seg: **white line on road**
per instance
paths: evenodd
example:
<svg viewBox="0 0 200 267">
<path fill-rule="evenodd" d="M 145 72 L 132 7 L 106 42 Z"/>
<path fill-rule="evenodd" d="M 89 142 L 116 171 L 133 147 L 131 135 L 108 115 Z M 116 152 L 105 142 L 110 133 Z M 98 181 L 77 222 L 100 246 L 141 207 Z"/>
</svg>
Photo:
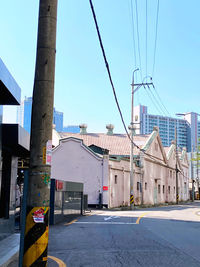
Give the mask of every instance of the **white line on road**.
<svg viewBox="0 0 200 267">
<path fill-rule="evenodd" d="M 134 225 L 137 223 L 133 223 L 119 222 L 74 222 L 74 224 L 113 224 L 128 225 Z"/>
<path fill-rule="evenodd" d="M 119 216 L 112 216 L 108 217 L 105 217 L 104 219 L 105 221 L 110 220 L 115 218 L 119 218 Z"/>
</svg>

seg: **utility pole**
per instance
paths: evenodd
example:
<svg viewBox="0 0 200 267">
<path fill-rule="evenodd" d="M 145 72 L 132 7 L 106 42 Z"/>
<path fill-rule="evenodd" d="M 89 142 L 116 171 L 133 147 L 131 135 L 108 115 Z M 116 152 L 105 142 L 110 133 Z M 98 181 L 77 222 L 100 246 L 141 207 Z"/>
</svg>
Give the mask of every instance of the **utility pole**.
<svg viewBox="0 0 200 267">
<path fill-rule="evenodd" d="M 57 0 L 40 0 L 39 11 L 38 33 L 36 62 L 34 86 L 33 91 L 32 117 L 31 124 L 30 156 L 30 160 L 26 216 L 26 220 L 23 255 L 23 266 L 47 266 L 47 261 L 48 236 L 49 214 L 50 184 L 51 156 L 46 153 L 51 149 L 53 112 L 54 92 L 55 63 L 56 45 L 57 4 Z"/>
<path fill-rule="evenodd" d="M 194 171 L 193 164 L 193 159 L 192 161 L 193 157 L 193 146 L 192 146 L 191 161 L 191 172 L 192 186 L 192 202 L 194 202 L 194 176 L 193 169 Z"/>
<path fill-rule="evenodd" d="M 200 191 L 199 188 L 200 190 L 199 185 L 199 170 L 198 172 L 199 164 L 199 150 L 198 152 L 199 148 L 199 146 L 197 143 L 197 149 L 196 156 L 197 154 L 196 159 L 197 163 L 196 164 L 196 176 L 197 174 L 196 178 L 197 184 L 198 195 L 198 199 L 200 199 L 200 194 L 199 196 Z"/>
<path fill-rule="evenodd" d="M 180 203 L 179 202 L 179 198 L 178 185 L 178 172 L 177 157 L 178 159 L 177 155 L 178 157 L 177 152 L 177 127 L 175 127 L 175 146 L 176 160 L 176 167 L 175 165 L 176 173 L 176 204 Z"/>
<path fill-rule="evenodd" d="M 143 83 L 135 84 L 134 81 L 134 73 L 139 70 L 138 68 L 133 71 L 131 89 L 132 89 L 131 91 L 132 95 L 131 100 L 131 123 L 129 128 L 131 132 L 131 141 L 130 158 L 130 209 L 133 210 L 134 208 L 134 178 L 133 161 L 133 148 L 134 146 L 133 141 L 133 137 L 135 133 L 134 124 L 134 93 L 142 86 L 149 86 L 154 84 L 152 83 Z M 133 88 L 136 86 L 136 89 Z M 143 79 L 144 80 L 146 77 Z"/>
</svg>

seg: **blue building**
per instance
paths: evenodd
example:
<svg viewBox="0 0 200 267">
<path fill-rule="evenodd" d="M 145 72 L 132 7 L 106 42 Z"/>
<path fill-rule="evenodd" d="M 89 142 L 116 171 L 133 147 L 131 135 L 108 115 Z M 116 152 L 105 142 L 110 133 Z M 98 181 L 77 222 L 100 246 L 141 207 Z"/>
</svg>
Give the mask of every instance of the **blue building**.
<svg viewBox="0 0 200 267">
<path fill-rule="evenodd" d="M 63 112 L 56 111 L 55 107 L 53 110 L 53 124 L 55 124 L 55 128 L 57 132 L 62 132 L 63 130 Z"/>
<path fill-rule="evenodd" d="M 31 127 L 31 121 L 32 103 L 32 97 L 25 97 L 25 100 L 21 102 L 21 104 L 17 111 L 17 121 L 26 131 L 30 133 Z M 63 131 L 63 112 L 61 112 L 57 111 L 54 107 L 53 114 L 53 124 L 55 124 L 55 127 L 56 131 L 61 132 Z"/>
<path fill-rule="evenodd" d="M 69 126 L 64 126 L 63 128 L 63 132 L 74 133 L 80 133 L 80 127 L 77 125 L 67 125 Z"/>
</svg>

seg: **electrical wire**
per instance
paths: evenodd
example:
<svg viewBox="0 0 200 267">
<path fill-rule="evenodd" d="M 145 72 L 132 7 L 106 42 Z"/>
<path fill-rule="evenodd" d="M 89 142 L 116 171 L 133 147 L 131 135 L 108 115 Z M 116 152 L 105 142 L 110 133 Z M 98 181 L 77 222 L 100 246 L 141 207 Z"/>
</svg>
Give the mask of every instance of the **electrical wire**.
<svg viewBox="0 0 200 267">
<path fill-rule="evenodd" d="M 138 11 L 137 0 L 135 0 L 136 12 L 137 31 L 138 46 L 139 63 L 140 65 L 140 71 L 141 81 L 142 79 L 142 70 L 141 61 L 140 46 L 139 30 L 139 26 Z"/>
<path fill-rule="evenodd" d="M 154 49 L 153 64 L 152 73 L 152 77 L 154 76 L 155 66 L 156 53 L 157 45 L 157 40 L 158 26 L 159 12 L 159 0 L 157 0 L 157 10 L 156 23 L 156 27 L 155 38 Z"/>
<path fill-rule="evenodd" d="M 121 120 L 123 124 L 126 134 L 129 139 L 137 149 L 142 152 L 146 155 L 148 156 L 156 162 L 160 163 L 157 158 L 152 155 L 149 154 L 142 149 L 135 143 L 134 143 L 129 134 L 125 124 L 121 110 L 119 104 L 115 90 L 115 88 L 112 79 L 108 62 L 106 56 L 104 48 L 101 37 L 97 21 L 96 16 L 93 5 L 92 0 L 89 0 L 91 9 L 92 11 L 93 17 L 95 24 L 98 36 L 99 41 L 103 56 L 109 78 L 113 92 L 116 104 L 117 104 L 117 107 L 120 114 Z"/>
<path fill-rule="evenodd" d="M 103 55 L 104 60 L 107 70 L 109 78 L 113 92 L 115 100 L 121 119 L 122 122 L 127 135 L 130 138 L 128 131 L 125 124 L 121 110 L 119 104 L 116 94 L 114 86 L 112 79 L 108 62 L 106 57 L 105 52 L 102 41 L 98 25 L 97 21 L 96 16 L 93 5 L 92 0 L 89 0 L 95 24 L 97 32 L 100 45 Z"/>
<path fill-rule="evenodd" d="M 146 77 L 147 75 L 148 71 L 147 73 L 148 59 L 148 53 L 147 49 L 148 45 L 148 9 L 147 0 L 146 1 Z"/>
<path fill-rule="evenodd" d="M 156 94 L 159 99 L 160 102 L 163 107 L 166 111 L 169 116 L 169 117 L 173 117 L 171 115 L 165 106 L 162 100 L 157 91 L 155 86 L 153 87 Z"/>
<path fill-rule="evenodd" d="M 135 70 L 137 66 L 136 48 L 135 37 L 134 23 L 133 10 L 133 4 L 132 0 L 130 0 L 131 10 L 131 15 L 132 29 L 132 34 L 133 48 L 134 55 L 135 61 Z"/>
<path fill-rule="evenodd" d="M 159 113 L 164 114 L 162 115 L 166 116 L 166 114 L 162 107 L 160 105 L 158 101 L 155 97 L 150 88 L 149 86 L 148 90 L 145 86 L 145 91 L 147 92 L 148 96 Z"/>
</svg>

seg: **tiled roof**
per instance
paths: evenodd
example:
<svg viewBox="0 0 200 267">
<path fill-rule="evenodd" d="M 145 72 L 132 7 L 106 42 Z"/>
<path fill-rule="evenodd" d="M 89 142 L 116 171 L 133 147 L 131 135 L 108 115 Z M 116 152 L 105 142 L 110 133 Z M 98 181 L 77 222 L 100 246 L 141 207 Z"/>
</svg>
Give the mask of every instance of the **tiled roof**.
<svg viewBox="0 0 200 267">
<path fill-rule="evenodd" d="M 109 135 L 101 133 L 89 133 L 85 134 L 75 133 L 67 133 L 61 132 L 63 133 L 59 133 L 62 139 L 70 137 L 74 137 L 77 138 L 82 139 L 84 144 L 88 146 L 93 145 L 95 145 L 105 149 L 108 149 L 110 155 L 130 155 L 130 141 L 126 134 L 117 134 Z M 136 143 L 141 149 L 143 146 L 146 142 L 149 136 L 150 135 L 138 135 L 134 136 L 134 143 Z M 138 154 L 138 149 L 134 146 L 134 154 Z"/>
</svg>

